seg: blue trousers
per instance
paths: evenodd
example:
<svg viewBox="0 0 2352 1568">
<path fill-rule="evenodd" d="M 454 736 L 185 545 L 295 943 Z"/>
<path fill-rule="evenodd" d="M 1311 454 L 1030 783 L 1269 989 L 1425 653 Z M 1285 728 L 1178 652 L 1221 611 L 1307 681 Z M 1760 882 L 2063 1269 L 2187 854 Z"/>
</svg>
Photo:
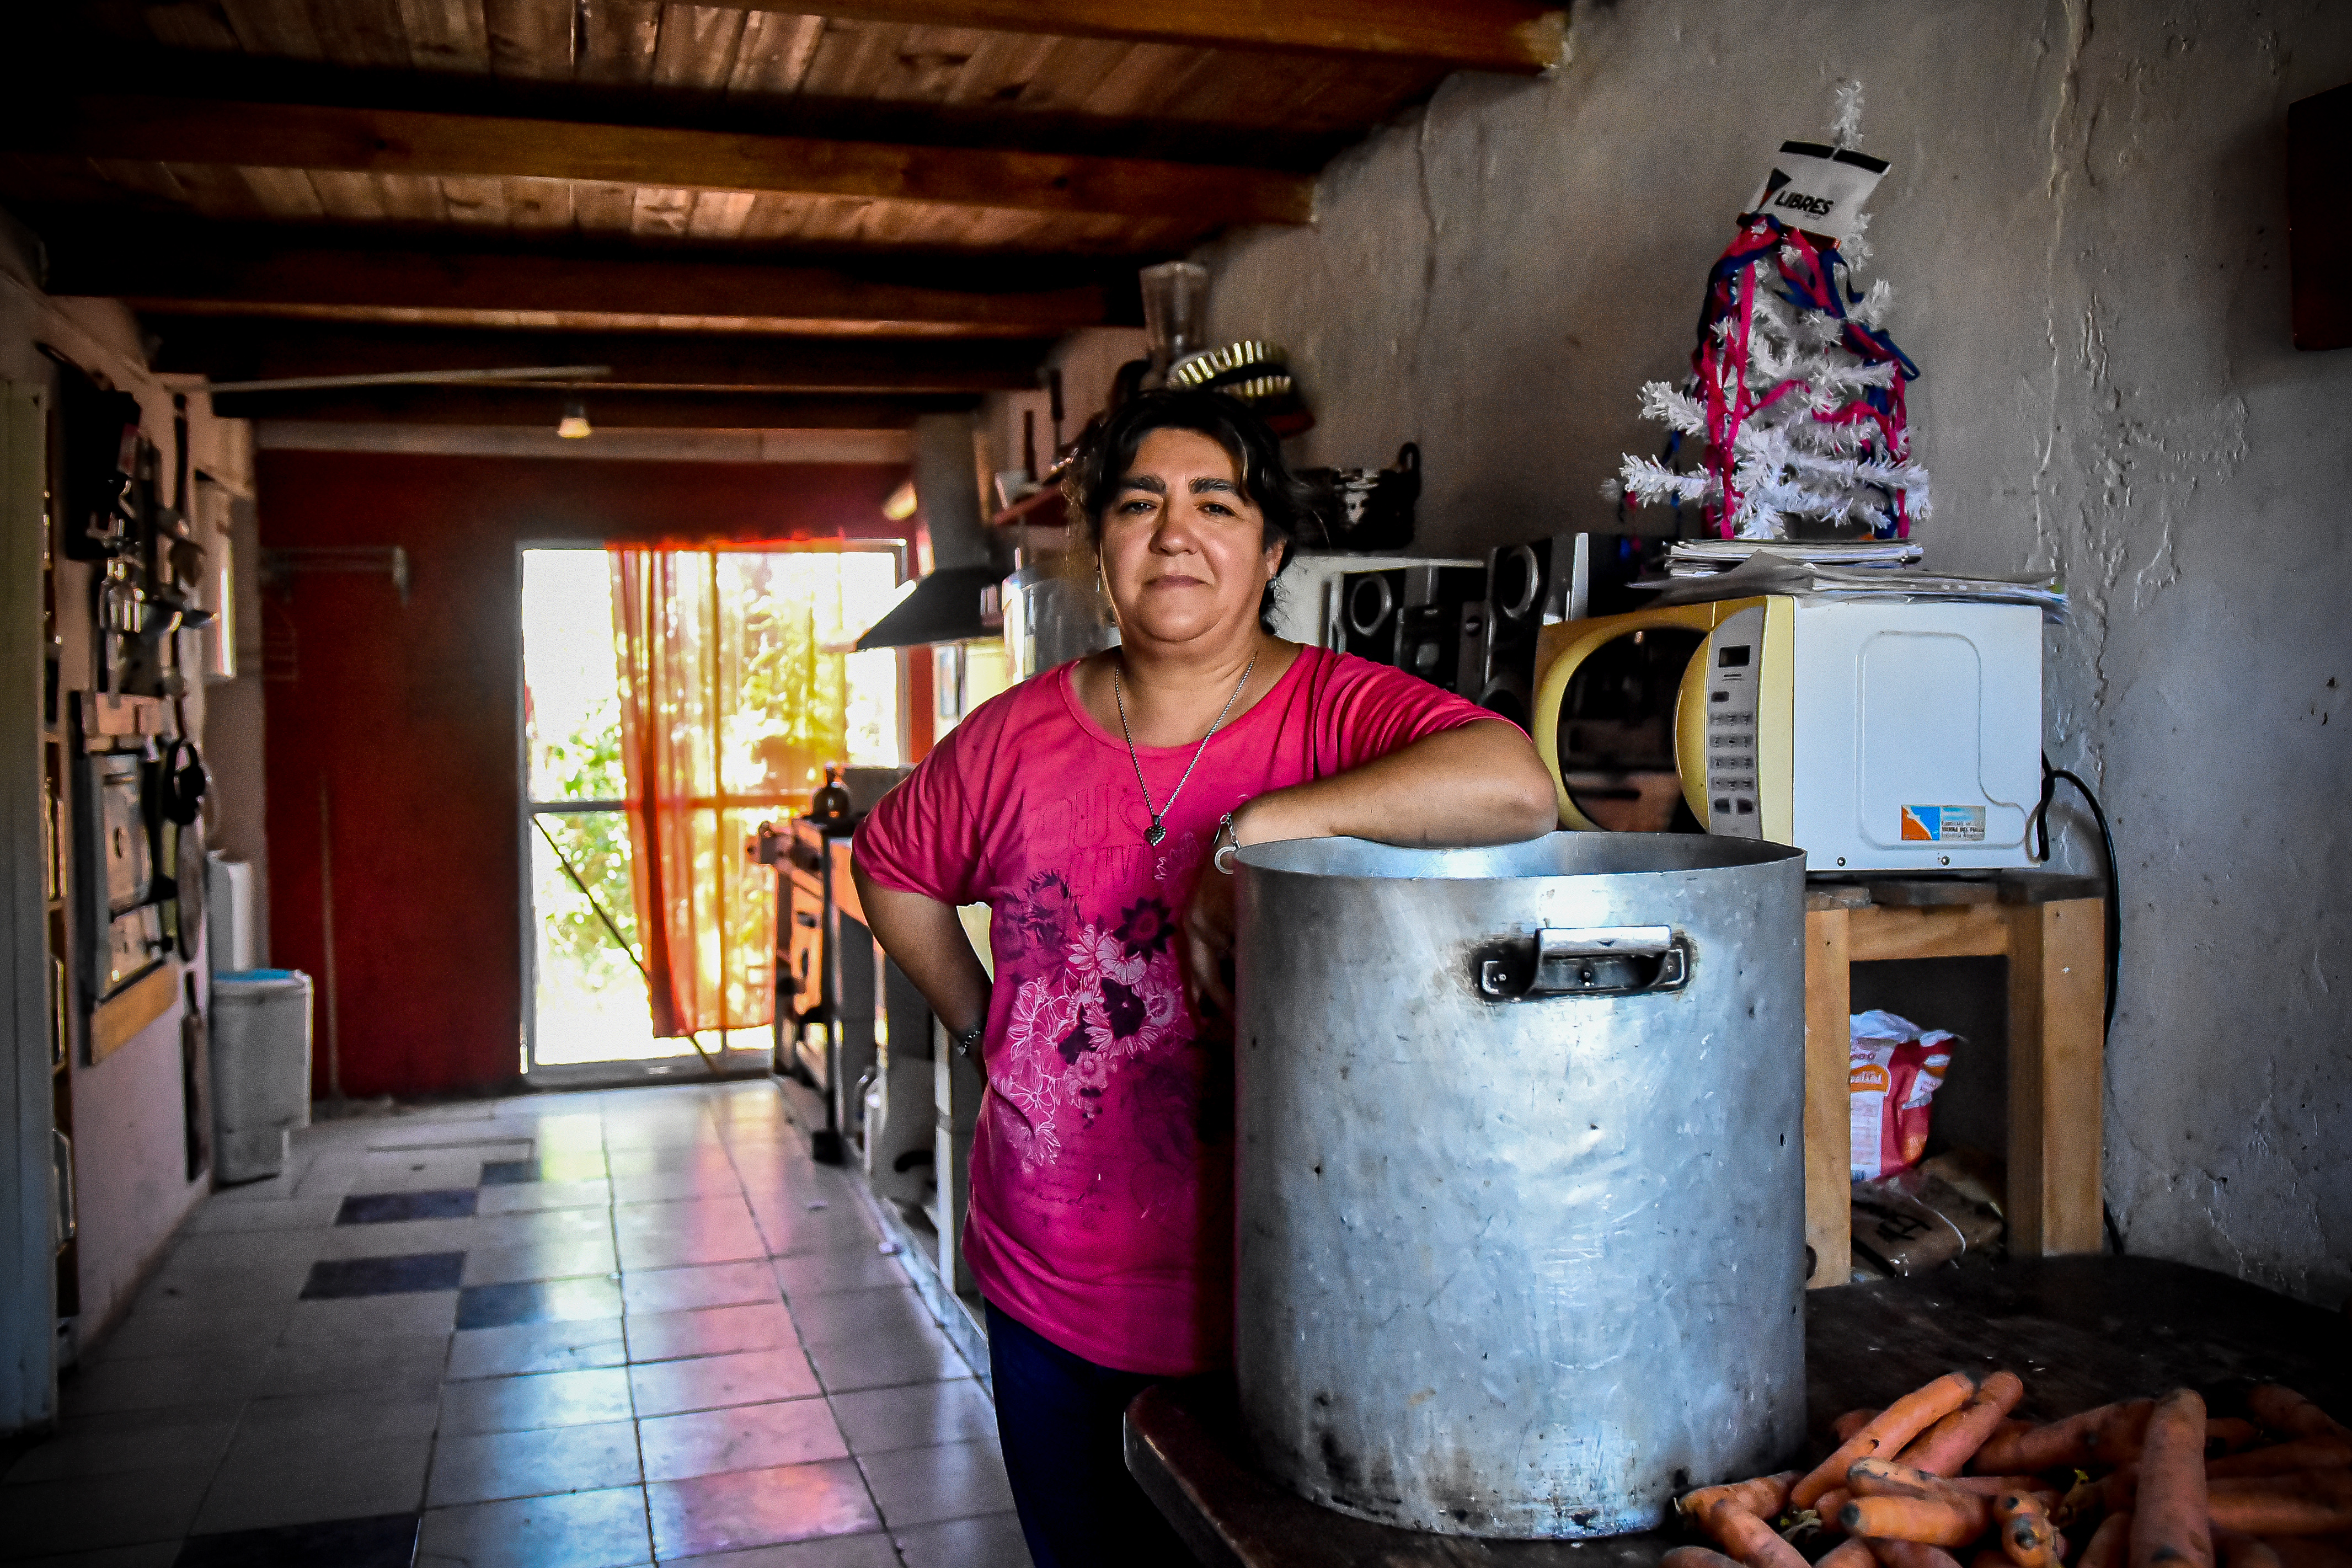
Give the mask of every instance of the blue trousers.
<svg viewBox="0 0 2352 1568">
<path fill-rule="evenodd" d="M 1002 1448 L 1025 1540 L 1036 1568 L 1190 1568 L 1196 1561 L 1125 1469 L 1121 1422 L 1127 1405 L 1143 1389 L 1162 1379 L 1100 1365 L 1067 1351 L 986 1303 L 992 1379 Z"/>
</svg>

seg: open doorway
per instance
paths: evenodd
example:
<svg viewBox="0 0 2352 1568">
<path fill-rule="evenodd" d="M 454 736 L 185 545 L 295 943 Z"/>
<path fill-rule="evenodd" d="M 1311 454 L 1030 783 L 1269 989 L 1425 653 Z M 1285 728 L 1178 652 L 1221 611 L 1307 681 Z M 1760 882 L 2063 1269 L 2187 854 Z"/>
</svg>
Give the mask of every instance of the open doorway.
<svg viewBox="0 0 2352 1568">
<path fill-rule="evenodd" d="M 698 1066 L 696 1041 L 656 1037 L 642 961 L 645 946 L 632 890 L 632 852 L 611 568 L 604 549 L 527 548 L 521 557 L 526 963 L 524 1071 L 638 1063 L 654 1074 Z M 901 743 L 899 661 L 895 652 L 845 653 L 845 645 L 888 608 L 899 587 L 898 549 L 722 550 L 713 580 L 747 611 L 731 620 L 748 639 L 762 636 L 762 603 L 789 588 L 796 601 L 815 602 L 817 646 L 841 662 L 848 713 L 843 760 L 856 765 L 898 766 Z M 813 780 L 781 777 L 760 766 L 763 737 L 756 724 L 726 742 L 745 754 L 726 793 L 709 801 L 719 837 L 730 843 L 805 808 Z M 754 1068 L 769 1060 L 771 1025 L 704 1032 L 698 1043 L 725 1068 Z M 772 900 L 772 887 L 752 884 L 752 896 Z"/>
</svg>

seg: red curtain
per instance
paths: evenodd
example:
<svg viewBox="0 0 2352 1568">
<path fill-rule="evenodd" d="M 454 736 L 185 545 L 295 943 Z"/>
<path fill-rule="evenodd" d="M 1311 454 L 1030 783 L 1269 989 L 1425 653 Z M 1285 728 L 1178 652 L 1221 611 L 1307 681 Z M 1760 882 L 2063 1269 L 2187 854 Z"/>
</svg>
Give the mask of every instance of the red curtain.
<svg viewBox="0 0 2352 1568">
<path fill-rule="evenodd" d="M 845 686 L 840 656 L 818 650 L 814 591 L 838 572 L 801 553 L 744 550 L 614 548 L 610 556 L 634 897 L 656 1038 L 761 1026 L 772 1019 L 775 876 L 744 853 L 758 823 L 803 810 L 825 763 L 841 758 L 845 734 Z"/>
</svg>

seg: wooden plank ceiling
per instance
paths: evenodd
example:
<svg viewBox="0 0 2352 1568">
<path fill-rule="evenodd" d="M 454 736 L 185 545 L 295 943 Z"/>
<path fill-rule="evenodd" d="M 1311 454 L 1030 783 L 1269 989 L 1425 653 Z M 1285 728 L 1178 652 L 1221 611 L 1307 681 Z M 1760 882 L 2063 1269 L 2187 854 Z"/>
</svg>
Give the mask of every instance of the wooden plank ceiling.
<svg viewBox="0 0 2352 1568">
<path fill-rule="evenodd" d="M 161 369 L 231 381 L 565 365 L 610 367 L 590 395 L 599 422 L 665 428 L 892 425 L 996 389 L 1029 384 L 1051 340 L 1077 327 L 1138 321 L 1134 273 L 1234 225 L 1311 222 L 1314 174 L 1329 157 L 1463 68 L 1534 73 L 1562 56 L 1562 14 L 1522 0 L 837 0 L 824 16 L 763 0 L 695 5 L 609 0 L 60 0 L 30 24 L 19 88 L 0 109 L 0 201 L 44 237 L 52 293 L 118 297 L 142 312 Z M 224 396 L 222 412 L 299 419 L 539 424 L 562 387 L 327 389 Z"/>
</svg>

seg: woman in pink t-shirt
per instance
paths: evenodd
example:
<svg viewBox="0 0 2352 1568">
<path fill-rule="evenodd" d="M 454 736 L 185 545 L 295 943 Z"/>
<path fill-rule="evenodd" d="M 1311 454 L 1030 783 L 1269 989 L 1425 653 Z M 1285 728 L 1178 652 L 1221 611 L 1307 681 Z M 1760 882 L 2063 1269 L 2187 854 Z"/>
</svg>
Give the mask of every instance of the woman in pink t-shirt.
<svg viewBox="0 0 2352 1568">
<path fill-rule="evenodd" d="M 1029 680 L 975 709 L 871 815 L 856 839 L 855 874 L 876 936 L 982 1067 L 988 1084 L 973 1136 L 964 1249 L 988 1308 L 993 1382 L 1007 1467 L 1032 1554 L 1043 1568 L 1150 1561 L 1174 1540 L 1124 1471 L 1118 1419 L 1143 1384 L 1228 1366 L 1232 1318 L 1231 844 L 1343 834 L 1411 844 L 1486 844 L 1534 837 L 1555 826 L 1553 787 L 1524 734 L 1472 704 L 1391 667 L 1285 642 L 1267 630 L 1273 587 L 1306 508 L 1272 433 L 1240 403 L 1212 393 L 1150 393 L 1131 401 L 1094 434 L 1069 486 L 1071 508 L 1095 549 L 1122 645 Z M 992 907 L 992 985 L 954 914 L 971 902 Z"/>
</svg>

